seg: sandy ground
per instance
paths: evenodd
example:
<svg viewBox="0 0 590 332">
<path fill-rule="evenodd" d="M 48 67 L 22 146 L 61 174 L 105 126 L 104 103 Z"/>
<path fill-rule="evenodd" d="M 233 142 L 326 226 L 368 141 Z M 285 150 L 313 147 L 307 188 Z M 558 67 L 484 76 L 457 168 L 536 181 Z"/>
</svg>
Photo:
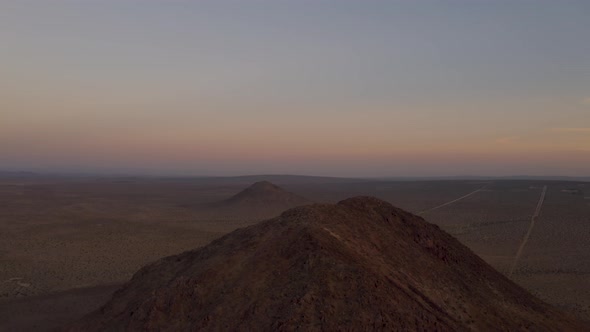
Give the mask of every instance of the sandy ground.
<svg viewBox="0 0 590 332">
<path fill-rule="evenodd" d="M 515 182 L 502 182 L 491 186 L 487 191 L 482 192 L 454 205 L 425 216 L 429 220 L 438 224 L 455 236 L 494 267 L 540 298 L 585 320 L 590 320 L 590 240 L 590 207 L 585 201 L 583 195 L 567 193 L 567 188 L 576 188 L 590 190 L 590 184 L 582 183 L 553 182 L 541 183 Z M 534 226 L 531 230 L 531 219 L 537 210 L 540 196 L 545 185 L 547 185 L 547 193 Z M 522 249 L 521 256 L 514 266 L 519 249 Z M 510 275 L 511 266 L 515 271 Z M 525 237 L 530 229 L 530 235 Z"/>
<path fill-rule="evenodd" d="M 101 304 L 107 301 L 115 290 L 121 286 L 119 283 L 114 285 L 108 285 L 75 289 L 43 295 L 29 297 L 25 297 L 8 301 L 0 302 L 0 315 L 1 329 L 5 331 L 38 331 L 51 330 L 62 326 L 74 320 L 82 317 L 87 313 L 97 309 Z"/>
<path fill-rule="evenodd" d="M 228 198 L 249 184 L 248 178 L 237 181 L 133 179 L 50 179 L 0 179 L 0 330 L 42 330 L 49 329 L 97 308 L 109 297 L 115 286 L 127 281 L 138 268 L 159 258 L 201 246 L 232 230 L 257 222 L 248 216 L 238 216 L 221 220 L 200 214 L 197 205 Z M 585 197 L 590 191 L 590 184 L 561 182 L 515 181 L 433 181 L 401 182 L 333 181 L 290 179 L 278 184 L 295 193 L 319 202 L 334 202 L 354 195 L 373 195 L 414 213 L 445 205 L 421 215 L 451 233 L 500 271 L 506 274 L 528 229 L 543 186 L 548 185 L 547 196 L 512 277 L 515 281 L 546 301 L 590 321 L 590 240 L 590 205 Z M 574 187 L 580 189 L 583 194 L 577 195 L 562 191 Z M 484 186 L 484 189 L 457 201 L 453 201 Z"/>
</svg>

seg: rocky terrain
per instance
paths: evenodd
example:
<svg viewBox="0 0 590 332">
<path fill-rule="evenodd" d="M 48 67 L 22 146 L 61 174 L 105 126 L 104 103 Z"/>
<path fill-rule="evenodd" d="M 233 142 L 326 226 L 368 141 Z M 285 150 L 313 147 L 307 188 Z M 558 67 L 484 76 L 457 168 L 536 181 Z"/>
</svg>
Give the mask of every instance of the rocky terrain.
<svg viewBox="0 0 590 332">
<path fill-rule="evenodd" d="M 357 197 L 334 204 L 317 204 L 291 209 L 275 218 L 231 233 L 202 248 L 162 259 L 143 268 L 102 307 L 66 329 L 70 331 L 139 330 L 300 330 L 432 330 L 447 331 L 470 330 L 589 330 L 582 323 L 539 300 L 495 270 L 449 234 L 418 217 L 373 197 Z"/>
</svg>

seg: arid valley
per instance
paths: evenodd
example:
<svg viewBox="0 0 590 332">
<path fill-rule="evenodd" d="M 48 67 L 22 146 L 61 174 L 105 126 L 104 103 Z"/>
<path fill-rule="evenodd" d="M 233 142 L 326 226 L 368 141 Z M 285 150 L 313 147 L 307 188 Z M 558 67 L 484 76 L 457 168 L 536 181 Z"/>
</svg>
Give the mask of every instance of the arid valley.
<svg viewBox="0 0 590 332">
<path fill-rule="evenodd" d="M 203 246 L 229 232 L 277 215 L 289 207 L 311 203 L 334 203 L 352 196 L 374 196 L 422 217 L 451 234 L 500 272 L 542 300 L 583 320 L 590 320 L 590 188 L 588 182 L 537 180 L 433 180 L 398 181 L 288 176 L 216 178 L 176 178 L 66 177 L 24 175 L 3 176 L 0 182 L 0 330 L 50 330 L 76 320 L 103 305 L 122 284 L 128 281 L 139 268 L 160 258 Z"/>
<path fill-rule="evenodd" d="M 334 331 L 521 331 L 590 332 L 590 23 L 590 0 L 479 1 L 475 0 L 210 0 L 188 1 L 138 0 L 0 0 L 0 328 L 0 332 L 116 332 L 239 331 L 249 332 Z"/>
</svg>

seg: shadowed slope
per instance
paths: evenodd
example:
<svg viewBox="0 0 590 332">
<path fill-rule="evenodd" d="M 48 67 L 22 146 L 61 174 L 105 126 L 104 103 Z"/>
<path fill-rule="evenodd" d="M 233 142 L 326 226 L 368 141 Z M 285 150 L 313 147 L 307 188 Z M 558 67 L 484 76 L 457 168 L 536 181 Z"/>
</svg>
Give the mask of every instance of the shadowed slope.
<svg viewBox="0 0 590 332">
<path fill-rule="evenodd" d="M 245 330 L 254 331 L 277 330 L 364 330 L 433 330 L 450 331 L 476 329 L 483 330 L 516 330 L 530 328 L 546 330 L 584 330 L 582 325 L 537 299 L 493 269 L 454 238 L 420 218 L 375 198 L 357 197 L 332 205 L 313 205 L 292 209 L 275 218 L 247 228 L 237 230 L 200 249 L 165 258 L 141 269 L 103 308 L 72 326 L 70 330 Z"/>
</svg>

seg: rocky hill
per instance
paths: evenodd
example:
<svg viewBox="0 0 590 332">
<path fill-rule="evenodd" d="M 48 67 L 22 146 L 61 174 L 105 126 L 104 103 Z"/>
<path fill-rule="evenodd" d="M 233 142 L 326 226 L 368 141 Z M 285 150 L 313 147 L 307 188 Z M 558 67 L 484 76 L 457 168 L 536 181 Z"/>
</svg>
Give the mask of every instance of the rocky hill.
<svg viewBox="0 0 590 332">
<path fill-rule="evenodd" d="M 537 299 L 496 271 L 450 235 L 420 218 L 376 198 L 356 197 L 334 204 L 316 204 L 292 209 L 273 219 L 235 231 L 200 249 L 165 258 L 143 268 L 98 311 L 69 327 L 69 331 L 121 331 L 125 330 L 170 331 L 206 330 L 281 331 L 303 330 L 307 331 L 366 330 L 435 331 L 492 330 L 583 331 L 588 327 Z"/>
<path fill-rule="evenodd" d="M 312 203 L 307 199 L 285 190 L 267 181 L 261 181 L 255 183 L 238 193 L 228 199 L 205 206 L 204 210 L 213 216 L 220 217 L 249 218 L 256 219 L 273 217 L 290 208 Z"/>
</svg>

